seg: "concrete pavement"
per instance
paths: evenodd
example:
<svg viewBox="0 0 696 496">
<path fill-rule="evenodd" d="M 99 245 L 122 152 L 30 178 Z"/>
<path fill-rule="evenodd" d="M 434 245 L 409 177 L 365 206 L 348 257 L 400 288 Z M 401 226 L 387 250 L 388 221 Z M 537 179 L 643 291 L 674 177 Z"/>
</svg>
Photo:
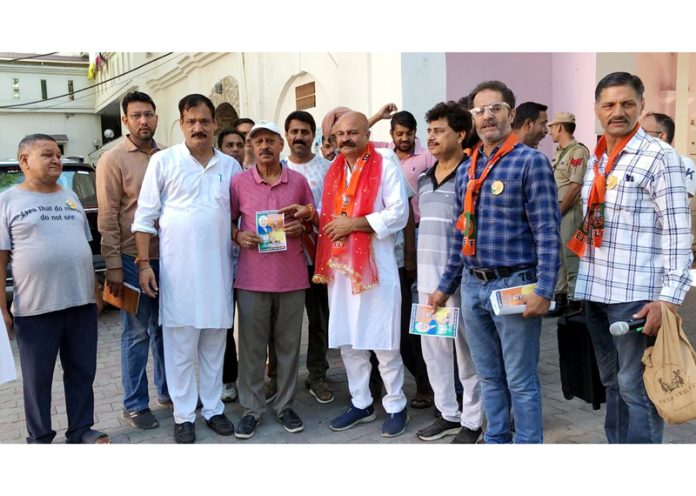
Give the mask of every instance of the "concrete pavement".
<svg viewBox="0 0 696 496">
<path fill-rule="evenodd" d="M 242 442 L 234 437 L 222 437 L 210 430 L 200 416 L 196 423 L 197 442 L 211 444 L 237 443 L 252 444 L 321 443 L 329 444 L 368 443 L 398 444 L 409 443 L 422 443 L 414 433 L 434 420 L 433 408 L 422 410 L 409 409 L 410 420 L 405 435 L 387 440 L 379 435 L 384 415 L 381 405 L 376 405 L 378 420 L 340 433 L 332 432 L 328 427 L 328 422 L 350 405 L 346 377 L 338 351 L 330 349 L 328 382 L 336 397 L 334 402 L 323 405 L 317 403 L 304 387 L 306 369 L 301 365 L 294 408 L 305 423 L 304 431 L 294 434 L 286 433 L 270 411 L 261 421 L 253 438 Z M 120 419 L 122 408 L 122 392 L 120 375 L 120 330 L 117 310 L 108 310 L 100 317 L 97 374 L 94 386 L 95 396 L 95 428 L 109 433 L 113 443 L 174 443 L 172 410 L 157 406 L 153 398 L 150 405 L 161 424 L 159 428 L 146 431 L 133 429 Z M 603 428 L 604 406 L 598 412 L 580 399 L 565 400 L 561 392 L 556 332 L 556 319 L 544 319 L 539 370 L 543 396 L 544 435 L 546 443 L 606 443 Z M 26 435 L 23 407 L 21 378 L 16 343 L 12 344 L 20 380 L 0 386 L 0 444 L 24 443 Z M 55 443 L 63 443 L 67 426 L 61 368 L 58 363 L 54 377 L 52 409 L 53 427 L 57 432 Z M 665 427 L 664 443 L 696 443 L 696 421 L 686 424 Z M 692 342 L 696 344 L 696 291 L 691 290 L 682 307 L 685 330 Z M 238 402 L 226 405 L 225 413 L 237 424 L 242 415 L 242 409 Z M 406 396 L 410 399 L 415 391 L 414 383 L 408 372 L 405 387 Z M 306 320 L 304 321 L 300 364 L 304 363 L 306 351 Z M 452 438 L 448 437 L 433 443 L 449 443 Z M 151 387 L 151 398 L 157 397 Z M 152 384 L 152 372 L 150 368 L 149 377 Z"/>
</svg>

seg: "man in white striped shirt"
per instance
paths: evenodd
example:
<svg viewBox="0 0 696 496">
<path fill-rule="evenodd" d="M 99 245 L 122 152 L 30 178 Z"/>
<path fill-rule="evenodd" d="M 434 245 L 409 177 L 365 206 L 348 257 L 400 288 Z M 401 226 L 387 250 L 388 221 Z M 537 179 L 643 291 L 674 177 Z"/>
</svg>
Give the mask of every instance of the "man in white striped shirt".
<svg viewBox="0 0 696 496">
<path fill-rule="evenodd" d="M 690 268 L 692 261 L 690 223 L 683 168 L 679 156 L 669 145 L 648 135 L 637 123 L 644 107 L 643 84 L 637 76 L 622 72 L 608 74 L 598 83 L 595 93 L 595 112 L 605 132 L 589 161 L 582 192 L 585 226 L 575 234 L 582 254 L 574 299 L 586 300 L 587 325 L 592 337 L 602 381 L 607 389 L 606 435 L 609 443 L 658 443 L 662 441 L 663 422 L 646 394 L 642 378 L 644 367 L 641 360 L 645 348 L 653 343 L 661 324 L 661 302 L 676 312 L 690 286 Z M 635 332 L 613 338 L 608 329 L 611 323 L 645 317 L 646 323 L 642 333 Z M 599 237 L 599 246 L 583 242 L 588 234 Z M 604 195 L 596 188 L 604 182 Z"/>
</svg>

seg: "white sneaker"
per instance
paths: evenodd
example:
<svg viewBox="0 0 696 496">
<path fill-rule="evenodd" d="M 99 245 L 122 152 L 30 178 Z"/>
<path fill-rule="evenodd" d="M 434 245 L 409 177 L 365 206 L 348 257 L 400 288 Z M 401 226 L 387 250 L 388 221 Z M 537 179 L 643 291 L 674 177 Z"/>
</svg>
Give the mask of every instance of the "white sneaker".
<svg viewBox="0 0 696 496">
<path fill-rule="evenodd" d="M 221 398 L 222 402 L 234 402 L 238 396 L 238 392 L 235 383 L 224 383 Z"/>
</svg>

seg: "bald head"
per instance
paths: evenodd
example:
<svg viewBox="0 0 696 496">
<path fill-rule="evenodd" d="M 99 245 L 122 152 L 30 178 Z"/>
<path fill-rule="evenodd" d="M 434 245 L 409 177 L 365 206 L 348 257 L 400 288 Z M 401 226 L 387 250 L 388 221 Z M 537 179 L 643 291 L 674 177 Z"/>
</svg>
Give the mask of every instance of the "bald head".
<svg viewBox="0 0 696 496">
<path fill-rule="evenodd" d="M 358 112 L 350 111 L 343 115 L 335 124 L 334 129 L 338 147 L 341 153 L 346 156 L 349 162 L 353 163 L 355 159 L 361 156 L 368 144 L 370 136 L 368 118 L 363 114 Z"/>
</svg>

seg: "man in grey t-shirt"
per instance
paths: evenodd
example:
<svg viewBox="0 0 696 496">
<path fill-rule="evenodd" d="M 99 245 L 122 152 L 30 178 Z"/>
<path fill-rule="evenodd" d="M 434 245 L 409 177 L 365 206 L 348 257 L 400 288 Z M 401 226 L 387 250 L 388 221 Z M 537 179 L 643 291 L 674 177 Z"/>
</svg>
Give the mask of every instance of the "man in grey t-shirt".
<svg viewBox="0 0 696 496">
<path fill-rule="evenodd" d="M 51 384 L 57 356 L 60 351 L 69 428 L 64 435 L 68 443 L 109 443 L 107 434 L 93 430 L 94 396 L 92 386 L 96 372 L 97 310 L 95 303 L 95 281 L 89 244 L 91 237 L 85 214 L 75 194 L 56 183 L 62 171 L 59 146 L 51 136 L 33 133 L 19 143 L 18 155 L 20 166 L 25 176 L 24 182 L 0 194 L 0 277 L 5 280 L 8 261 L 12 258 L 14 289 L 13 313 L 23 379 L 24 403 L 29 443 L 51 443 L 56 433 L 51 427 Z M 6 302 L 6 295 L 0 294 L 0 310 L 7 327 L 11 330 L 13 323 Z"/>
</svg>

